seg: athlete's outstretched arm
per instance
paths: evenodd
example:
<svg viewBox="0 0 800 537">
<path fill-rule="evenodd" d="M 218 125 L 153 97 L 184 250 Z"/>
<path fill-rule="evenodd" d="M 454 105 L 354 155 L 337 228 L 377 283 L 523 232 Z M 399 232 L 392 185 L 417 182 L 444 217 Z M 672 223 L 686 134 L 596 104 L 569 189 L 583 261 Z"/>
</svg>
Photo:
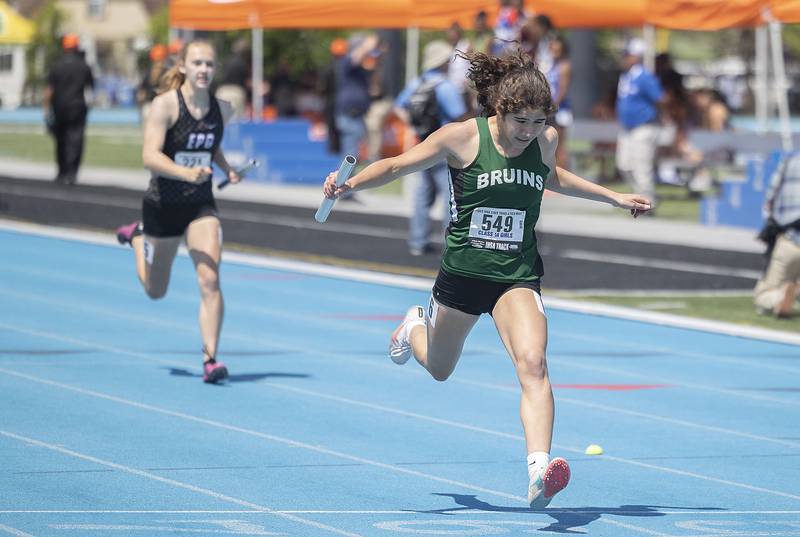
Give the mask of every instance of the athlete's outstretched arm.
<svg viewBox="0 0 800 537">
<path fill-rule="evenodd" d="M 335 172 L 328 175 L 324 186 L 324 194 L 331 199 L 351 190 L 361 190 L 378 187 L 415 172 L 429 168 L 446 159 L 450 156 L 449 139 L 460 124 L 451 123 L 440 128 L 423 141 L 401 155 L 376 161 L 354 176 L 349 179 L 341 186 L 337 188 L 335 184 Z"/>
<path fill-rule="evenodd" d="M 549 167 L 551 171 L 546 184 L 548 190 L 575 197 L 608 203 L 614 206 L 629 209 L 634 217 L 651 209 L 651 200 L 637 194 L 622 194 L 591 182 L 563 168 L 556 166 L 555 152 L 559 142 L 557 131 L 549 126 L 540 137 L 540 145 L 544 162 Z"/>
<path fill-rule="evenodd" d="M 605 202 L 617 207 L 631 210 L 631 214 L 635 217 L 651 209 L 651 200 L 639 194 L 622 194 L 589 181 L 561 167 L 556 167 L 556 171 L 548 185 L 548 189 L 571 196 L 597 201 Z"/>
</svg>

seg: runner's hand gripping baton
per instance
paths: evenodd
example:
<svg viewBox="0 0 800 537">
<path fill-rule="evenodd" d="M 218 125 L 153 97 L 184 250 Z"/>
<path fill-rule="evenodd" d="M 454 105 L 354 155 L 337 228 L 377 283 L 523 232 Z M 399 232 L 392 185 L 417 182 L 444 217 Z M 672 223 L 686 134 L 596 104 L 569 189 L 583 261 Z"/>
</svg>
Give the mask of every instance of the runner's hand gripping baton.
<svg viewBox="0 0 800 537">
<path fill-rule="evenodd" d="M 339 187 L 349 178 L 357 161 L 355 157 L 347 155 L 342 162 L 337 173 L 336 186 Z M 331 211 L 336 200 L 335 198 L 329 198 L 325 197 L 315 215 L 316 222 L 324 223 L 327 219 Z"/>
<path fill-rule="evenodd" d="M 258 166 L 258 160 L 252 159 L 235 172 L 239 175 L 242 179 L 246 173 L 251 169 Z M 217 185 L 217 189 L 221 190 L 230 184 L 230 179 L 226 179 Z"/>
</svg>

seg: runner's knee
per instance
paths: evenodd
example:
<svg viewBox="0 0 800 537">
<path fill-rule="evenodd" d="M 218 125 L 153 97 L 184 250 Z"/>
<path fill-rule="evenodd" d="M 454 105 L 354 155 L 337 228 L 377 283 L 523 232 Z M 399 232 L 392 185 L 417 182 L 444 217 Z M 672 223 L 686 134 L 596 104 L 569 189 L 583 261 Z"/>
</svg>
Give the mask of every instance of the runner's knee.
<svg viewBox="0 0 800 537">
<path fill-rule="evenodd" d="M 198 282 L 202 295 L 211 294 L 219 292 L 220 287 L 219 282 L 219 276 L 217 271 L 201 263 L 197 268 L 197 274 Z"/>
<path fill-rule="evenodd" d="M 544 353 L 540 350 L 528 349 L 516 355 L 518 376 L 523 387 L 527 385 L 539 384 L 547 375 L 547 367 Z"/>
</svg>

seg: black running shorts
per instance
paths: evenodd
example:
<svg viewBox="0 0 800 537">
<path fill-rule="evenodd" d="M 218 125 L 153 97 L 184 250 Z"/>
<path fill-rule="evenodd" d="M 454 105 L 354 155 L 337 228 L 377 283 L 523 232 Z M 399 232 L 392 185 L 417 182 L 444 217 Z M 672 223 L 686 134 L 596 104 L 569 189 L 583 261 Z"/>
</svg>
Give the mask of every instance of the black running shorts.
<svg viewBox="0 0 800 537">
<path fill-rule="evenodd" d="M 154 237 L 173 237 L 182 236 L 191 222 L 200 218 L 208 216 L 217 216 L 217 209 L 214 201 L 195 204 L 165 205 L 158 206 L 145 198 L 142 205 L 143 234 Z"/>
<path fill-rule="evenodd" d="M 472 315 L 479 315 L 483 313 L 491 313 L 499 298 L 507 291 L 514 288 L 529 288 L 541 296 L 541 286 L 538 280 L 526 282 L 502 283 L 451 274 L 440 268 L 439 272 L 432 291 L 433 296 L 438 303 L 447 307 Z"/>
</svg>

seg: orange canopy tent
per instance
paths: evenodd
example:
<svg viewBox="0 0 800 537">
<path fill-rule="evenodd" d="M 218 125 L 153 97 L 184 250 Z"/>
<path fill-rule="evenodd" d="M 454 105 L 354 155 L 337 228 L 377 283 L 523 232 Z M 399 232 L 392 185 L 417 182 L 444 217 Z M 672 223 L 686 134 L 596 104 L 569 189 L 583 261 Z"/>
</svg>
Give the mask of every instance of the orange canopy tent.
<svg viewBox="0 0 800 537">
<path fill-rule="evenodd" d="M 371 0 L 170 0 L 170 22 L 173 27 L 201 30 L 227 30 L 253 28 L 401 28 L 409 26 L 413 0 L 382 0 L 378 2 Z"/>
<path fill-rule="evenodd" d="M 201 30 L 227 30 L 259 27 L 264 28 L 405 28 L 414 26 L 424 28 L 445 28 L 454 21 L 471 28 L 476 12 L 483 10 L 491 17 L 497 12 L 496 0 L 349 0 L 170 0 L 170 22 L 173 27 Z M 724 28 L 761 25 L 765 22 L 763 14 L 767 8 L 774 18 L 784 22 L 800 22 L 800 0 L 527 0 L 526 7 L 533 12 L 548 14 L 559 28 L 633 27 L 647 25 L 665 28 L 693 30 L 716 30 Z"/>
<path fill-rule="evenodd" d="M 800 0 L 770 0 L 768 4 L 771 15 L 777 20 L 786 23 L 800 23 Z"/>
<path fill-rule="evenodd" d="M 455 20 L 465 27 L 471 27 L 477 11 L 486 11 L 491 21 L 497 10 L 497 0 L 322 0 L 170 0 L 170 22 L 173 27 L 200 30 L 228 30 L 249 28 L 253 30 L 253 80 L 260 80 L 261 62 L 261 28 L 445 28 Z M 526 0 L 526 7 L 533 12 L 549 14 L 556 26 L 564 28 L 635 27 L 645 26 L 691 30 L 717 30 L 730 27 L 761 26 L 770 21 L 800 22 L 800 0 Z M 418 52 L 413 37 L 409 37 L 408 63 L 415 66 Z M 771 26 L 773 50 L 780 49 L 780 31 Z M 260 101 L 253 106 L 260 114 Z"/>
<path fill-rule="evenodd" d="M 496 0 L 418 0 L 170 0 L 170 22 L 173 27 L 201 30 L 227 30 L 259 27 L 266 28 L 406 28 L 410 27 L 433 28 L 446 28 L 455 20 L 465 27 L 472 27 L 475 15 L 481 10 L 486 11 L 491 20 L 497 10 Z M 644 14 L 649 0 L 607 0 L 600 2 L 581 0 L 535 0 L 526 2 L 528 8 L 538 13 L 548 13 L 558 27 L 573 28 L 641 26 L 645 21 Z"/>
<path fill-rule="evenodd" d="M 645 23 L 656 27 L 678 29 L 705 31 L 736 27 L 743 27 L 756 26 L 762 24 L 761 14 L 764 6 L 764 0 L 648 0 L 646 10 Z"/>
</svg>

